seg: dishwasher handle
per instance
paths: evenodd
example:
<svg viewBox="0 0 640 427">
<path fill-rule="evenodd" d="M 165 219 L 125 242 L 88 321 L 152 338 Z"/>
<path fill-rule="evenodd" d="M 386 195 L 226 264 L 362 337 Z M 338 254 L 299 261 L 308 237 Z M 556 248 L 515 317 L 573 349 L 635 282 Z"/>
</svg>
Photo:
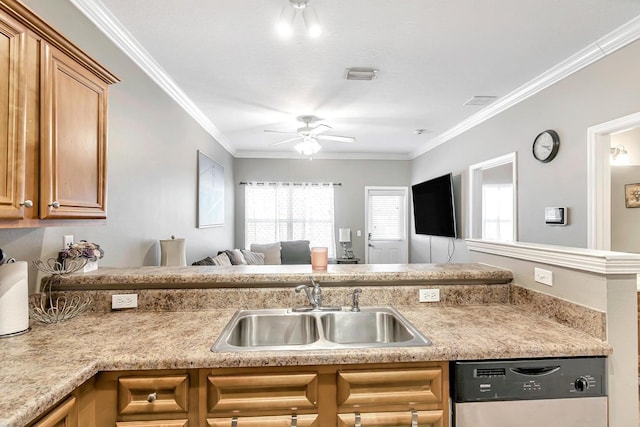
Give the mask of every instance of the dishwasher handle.
<svg viewBox="0 0 640 427">
<path fill-rule="evenodd" d="M 552 374 L 560 370 L 560 366 L 547 366 L 545 367 L 520 367 L 510 368 L 510 371 L 515 374 L 527 376 L 543 376 L 547 375 Z"/>
</svg>

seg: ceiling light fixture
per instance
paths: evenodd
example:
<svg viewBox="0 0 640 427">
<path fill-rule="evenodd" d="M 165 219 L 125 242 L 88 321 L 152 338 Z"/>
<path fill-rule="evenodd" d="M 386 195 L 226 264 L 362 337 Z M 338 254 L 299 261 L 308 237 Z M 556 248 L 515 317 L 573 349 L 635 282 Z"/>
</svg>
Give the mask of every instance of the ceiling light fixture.
<svg viewBox="0 0 640 427">
<path fill-rule="evenodd" d="M 487 105 L 493 102 L 497 99 L 497 96 L 489 96 L 486 95 L 482 96 L 475 96 L 470 99 L 463 104 L 463 105 L 468 106 L 482 106 Z"/>
<path fill-rule="evenodd" d="M 301 9 L 303 17 L 309 36 L 314 38 L 319 36 L 322 32 L 322 30 L 318 16 L 316 11 L 313 7 L 309 5 L 310 0 L 288 0 L 288 4 L 283 7 L 281 14 L 276 26 L 278 33 L 286 38 L 293 33 L 293 28 L 297 11 Z"/>
<path fill-rule="evenodd" d="M 296 151 L 303 155 L 307 156 L 311 156 L 318 152 L 321 148 L 320 144 L 314 139 L 309 137 L 305 137 L 302 142 L 298 143 L 295 147 Z"/>
</svg>

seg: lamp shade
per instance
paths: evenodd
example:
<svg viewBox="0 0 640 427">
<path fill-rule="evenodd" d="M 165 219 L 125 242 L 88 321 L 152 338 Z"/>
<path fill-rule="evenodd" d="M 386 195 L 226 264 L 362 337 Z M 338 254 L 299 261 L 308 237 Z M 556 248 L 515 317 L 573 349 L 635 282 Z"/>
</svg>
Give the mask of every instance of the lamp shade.
<svg viewBox="0 0 640 427">
<path fill-rule="evenodd" d="M 340 228 L 339 231 L 339 242 L 342 243 L 347 243 L 351 242 L 351 233 L 350 228 Z"/>
</svg>

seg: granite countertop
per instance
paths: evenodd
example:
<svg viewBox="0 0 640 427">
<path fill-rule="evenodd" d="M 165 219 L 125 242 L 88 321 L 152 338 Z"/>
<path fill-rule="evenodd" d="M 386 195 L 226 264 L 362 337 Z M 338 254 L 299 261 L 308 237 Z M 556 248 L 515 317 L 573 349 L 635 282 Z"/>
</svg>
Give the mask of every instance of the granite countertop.
<svg viewBox="0 0 640 427">
<path fill-rule="evenodd" d="M 76 318 L 57 324 L 33 323 L 30 333 L 0 340 L 0 358 L 4 361 L 0 367 L 0 426 L 20 426 L 26 424 L 98 372 L 106 370 L 163 369 L 369 363 L 436 361 L 479 359 L 608 355 L 611 349 L 608 343 L 510 304 L 485 305 L 433 307 L 395 306 L 399 311 L 434 343 L 427 347 L 301 352 L 270 352 L 212 353 L 210 347 L 235 311 L 230 309 L 169 312 L 148 312 L 132 311 L 105 313 L 86 313 Z"/>
<path fill-rule="evenodd" d="M 397 284 L 425 282 L 436 283 L 508 283 L 514 278 L 511 271 L 477 263 L 462 263 L 460 264 L 329 264 L 326 272 L 312 271 L 311 265 L 237 265 L 229 267 L 212 266 L 162 267 L 155 266 L 124 268 L 101 267 L 95 271 L 56 278 L 56 289 L 82 289 L 145 288 L 231 287 L 251 287 L 292 285 L 308 282 L 310 276 L 319 281 L 325 286 L 340 285 L 347 283 L 384 283 L 393 282 Z"/>
</svg>

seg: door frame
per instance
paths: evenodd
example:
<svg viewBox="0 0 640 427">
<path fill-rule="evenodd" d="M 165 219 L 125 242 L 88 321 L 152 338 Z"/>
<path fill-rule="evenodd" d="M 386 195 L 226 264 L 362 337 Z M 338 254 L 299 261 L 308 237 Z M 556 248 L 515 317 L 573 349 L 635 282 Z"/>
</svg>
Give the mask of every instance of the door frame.
<svg viewBox="0 0 640 427">
<path fill-rule="evenodd" d="M 404 229 L 407 258 L 407 262 L 409 258 L 409 229 L 410 219 L 409 188 L 405 186 L 365 186 L 364 197 L 365 216 L 364 220 L 365 228 L 365 263 L 369 264 L 369 240 L 368 236 L 369 230 L 368 215 L 369 211 L 368 200 L 368 194 L 370 190 L 399 190 L 403 191 L 405 200 L 405 231 Z"/>
<path fill-rule="evenodd" d="M 591 249 L 610 250 L 611 246 L 611 177 L 610 154 L 610 135 L 639 127 L 640 127 L 640 112 L 638 112 L 587 128 L 587 224 L 588 228 L 587 239 L 587 247 Z"/>
</svg>

